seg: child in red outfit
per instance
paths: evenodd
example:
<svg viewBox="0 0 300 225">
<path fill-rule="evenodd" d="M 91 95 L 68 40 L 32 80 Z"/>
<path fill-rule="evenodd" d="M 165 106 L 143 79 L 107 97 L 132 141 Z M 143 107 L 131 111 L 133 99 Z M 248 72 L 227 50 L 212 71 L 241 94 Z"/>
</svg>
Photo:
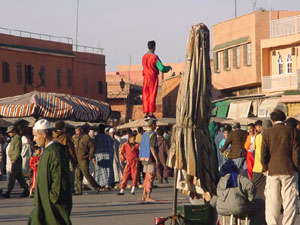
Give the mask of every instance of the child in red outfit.
<svg viewBox="0 0 300 225">
<path fill-rule="evenodd" d="M 35 150 L 35 154 L 31 157 L 30 162 L 30 167 L 33 173 L 32 178 L 32 184 L 30 188 L 30 197 L 33 197 L 33 190 L 34 190 L 36 185 L 37 169 L 39 159 L 41 150 L 39 147 L 35 146 L 34 148 Z"/>
<path fill-rule="evenodd" d="M 135 195 L 135 187 L 137 183 L 138 168 L 139 156 L 139 144 L 135 142 L 135 138 L 134 134 L 129 134 L 128 142 L 124 143 L 121 147 L 119 151 L 119 157 L 122 162 L 126 162 L 126 165 L 124 169 L 124 173 L 120 186 L 121 189 L 118 195 L 124 195 L 124 190 L 130 177 L 132 178 L 131 189 L 131 194 Z"/>
</svg>

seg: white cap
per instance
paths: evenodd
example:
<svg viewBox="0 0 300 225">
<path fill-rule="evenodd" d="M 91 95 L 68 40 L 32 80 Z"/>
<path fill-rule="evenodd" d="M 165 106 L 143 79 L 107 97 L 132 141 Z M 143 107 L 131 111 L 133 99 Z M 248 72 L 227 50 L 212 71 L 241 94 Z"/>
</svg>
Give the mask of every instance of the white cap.
<svg viewBox="0 0 300 225">
<path fill-rule="evenodd" d="M 43 130 L 52 129 L 52 128 L 49 122 L 45 119 L 42 119 L 38 120 L 35 124 L 33 128 L 33 130 Z"/>
<path fill-rule="evenodd" d="M 109 133 L 115 133 L 117 131 L 113 128 L 110 128 L 109 131 Z"/>
</svg>

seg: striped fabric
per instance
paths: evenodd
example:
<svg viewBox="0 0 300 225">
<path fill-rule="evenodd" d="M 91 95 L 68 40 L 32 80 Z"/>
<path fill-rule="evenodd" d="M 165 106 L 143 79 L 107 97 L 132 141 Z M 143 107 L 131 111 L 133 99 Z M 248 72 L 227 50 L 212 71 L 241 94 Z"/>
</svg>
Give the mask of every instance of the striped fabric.
<svg viewBox="0 0 300 225">
<path fill-rule="evenodd" d="M 94 100 L 82 97 L 74 96 L 66 94 L 62 94 L 42 92 L 34 91 L 23 95 L 11 97 L 0 99 L 0 116 L 5 117 L 25 117 L 37 115 L 44 118 L 72 119 L 83 120 L 81 121 L 107 120 L 110 112 L 110 108 L 108 104 Z"/>
</svg>

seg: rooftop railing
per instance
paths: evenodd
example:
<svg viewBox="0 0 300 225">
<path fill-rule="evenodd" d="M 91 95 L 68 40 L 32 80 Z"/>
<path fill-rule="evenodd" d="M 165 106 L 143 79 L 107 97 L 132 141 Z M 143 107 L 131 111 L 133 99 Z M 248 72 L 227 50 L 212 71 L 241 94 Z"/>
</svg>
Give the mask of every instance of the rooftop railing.
<svg viewBox="0 0 300 225">
<path fill-rule="evenodd" d="M 11 29 L 0 27 L 0 33 L 7 34 L 15 36 L 30 38 L 32 38 L 42 40 L 57 42 L 69 44 L 73 44 L 73 42 L 72 38 L 67 37 L 63 37 L 51 35 L 39 33 L 37 33 L 26 31 Z"/>
<path fill-rule="evenodd" d="M 68 37 L 63 37 L 45 34 L 19 30 L 0 27 L 0 33 L 5 34 L 21 37 L 37 39 L 46 41 L 50 41 L 62 43 L 67 44 L 71 44 L 73 48 L 73 51 L 96 54 L 103 54 L 104 50 L 103 48 L 99 48 L 86 46 L 78 45 L 73 45 L 73 39 Z"/>
<path fill-rule="evenodd" d="M 271 38 L 285 36 L 294 34 L 297 32 L 295 31 L 296 19 L 298 17 L 288 17 L 290 18 L 286 18 L 277 20 L 272 20 L 270 23 L 270 36 Z M 299 32 L 299 29 L 298 30 Z"/>
<path fill-rule="evenodd" d="M 78 45 L 73 45 L 73 51 L 80 52 L 88 53 L 97 54 L 103 54 L 104 50 L 103 48 L 99 48 L 86 46 Z"/>
</svg>

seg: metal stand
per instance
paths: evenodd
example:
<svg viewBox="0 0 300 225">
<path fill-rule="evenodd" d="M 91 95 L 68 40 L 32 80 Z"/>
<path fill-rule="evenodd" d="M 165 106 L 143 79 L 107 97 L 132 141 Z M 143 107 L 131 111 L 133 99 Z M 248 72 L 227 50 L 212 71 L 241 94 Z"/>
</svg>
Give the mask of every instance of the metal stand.
<svg viewBox="0 0 300 225">
<path fill-rule="evenodd" d="M 174 169 L 174 177 L 173 194 L 172 211 L 173 215 L 172 216 L 171 225 L 176 225 L 176 221 L 178 220 L 177 215 L 177 194 L 178 194 L 176 186 L 177 186 L 178 170 L 176 169 Z"/>
</svg>

